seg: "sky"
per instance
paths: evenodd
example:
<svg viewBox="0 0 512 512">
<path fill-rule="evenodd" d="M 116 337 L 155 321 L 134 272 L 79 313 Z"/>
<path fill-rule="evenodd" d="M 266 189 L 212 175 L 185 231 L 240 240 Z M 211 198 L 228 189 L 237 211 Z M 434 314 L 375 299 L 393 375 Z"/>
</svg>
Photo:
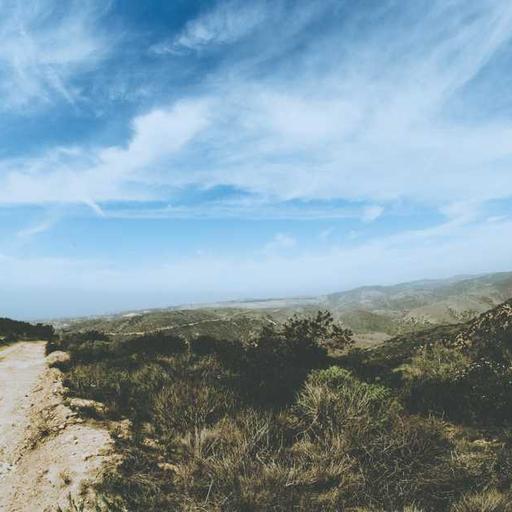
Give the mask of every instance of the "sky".
<svg viewBox="0 0 512 512">
<path fill-rule="evenodd" d="M 512 3 L 508 0 L 359 0 L 154 0 L 142 2 L 135 0 L 0 0 L 0 316 L 31 318 L 63 317 L 242 298 L 315 295 L 359 286 L 465 274 L 512 270 Z"/>
</svg>

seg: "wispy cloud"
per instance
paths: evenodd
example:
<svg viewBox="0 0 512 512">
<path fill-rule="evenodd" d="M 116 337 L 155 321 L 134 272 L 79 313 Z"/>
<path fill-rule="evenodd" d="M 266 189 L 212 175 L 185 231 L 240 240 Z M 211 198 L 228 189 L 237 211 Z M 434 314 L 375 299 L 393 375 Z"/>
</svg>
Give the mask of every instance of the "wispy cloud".
<svg viewBox="0 0 512 512">
<path fill-rule="evenodd" d="M 74 160 L 55 160 L 55 151 L 21 163 L 0 162 L 3 175 L 0 202 L 83 201 L 101 202 L 161 198 L 163 191 L 187 187 L 231 186 L 245 191 L 257 201 L 271 197 L 274 204 L 294 200 L 343 200 L 368 202 L 364 220 L 373 220 L 387 203 L 404 199 L 443 208 L 450 203 L 476 203 L 511 195 L 512 123 L 501 117 L 481 117 L 478 123 L 451 114 L 450 106 L 464 100 L 463 90 L 508 43 L 512 34 L 512 6 L 496 0 L 473 4 L 457 0 L 449 3 L 438 1 L 398 13 L 392 3 L 381 4 L 382 28 L 377 31 L 372 24 L 372 12 L 346 16 L 343 32 L 333 26 L 313 39 L 300 31 L 292 36 L 303 51 L 290 55 L 290 66 L 269 69 L 256 65 L 259 74 L 242 72 L 244 61 L 254 64 L 253 55 L 275 54 L 276 47 L 267 48 L 257 36 L 242 54 L 230 57 L 205 83 L 201 93 L 137 116 L 132 122 L 133 134 L 125 147 L 81 149 Z M 260 14 L 254 16 L 248 3 L 222 2 L 190 23 L 174 40 L 190 47 L 240 37 L 257 21 L 266 16 L 268 4 L 253 4 Z M 282 48 L 289 48 L 285 29 L 275 37 Z M 345 33 L 369 30 L 367 38 L 345 38 Z M 301 15 L 315 21 L 319 12 L 303 7 Z M 470 115 L 478 106 L 468 102 L 466 112 Z M 285 9 L 276 7 L 274 17 L 284 16 Z M 78 50 L 70 55 L 89 55 Z"/>
<path fill-rule="evenodd" d="M 263 252 L 267 254 L 273 254 L 292 249 L 297 245 L 297 240 L 292 236 L 288 234 L 284 233 L 277 233 L 272 239 L 272 240 L 265 245 Z"/>
<path fill-rule="evenodd" d="M 178 54 L 183 52 L 200 51 L 216 45 L 231 44 L 248 35 L 264 21 L 270 9 L 270 3 L 261 1 L 245 2 L 238 0 L 223 0 L 197 18 L 187 23 L 183 30 L 175 37 L 152 46 L 151 51 L 156 54 Z"/>
<path fill-rule="evenodd" d="M 50 152 L 38 158 L 11 161 L 0 163 L 0 203 L 6 204 L 27 203 L 83 203 L 91 206 L 97 213 L 101 210 L 99 202 L 115 200 L 140 200 L 159 195 L 158 191 L 151 193 L 144 185 L 156 185 L 159 181 L 157 177 L 152 178 L 152 174 L 165 160 L 181 149 L 208 124 L 208 105 L 205 100 L 191 102 L 179 102 L 167 109 L 158 109 L 135 118 L 132 124 L 133 135 L 127 147 L 112 146 L 91 151 L 58 149 Z M 131 188 L 129 183 L 137 183 L 139 187 Z"/>
<path fill-rule="evenodd" d="M 76 74 L 90 67 L 106 54 L 108 49 L 106 40 L 96 29 L 96 22 L 99 11 L 105 10 L 100 3 L 89 0 L 83 2 L 71 1 L 64 11 L 59 3 L 53 0 L 42 0 L 35 2 L 14 2 L 3 0 L 0 4 L 2 15 L 0 23 L 0 45 L 2 49 L 0 56 L 0 109 L 26 108 L 52 102 L 55 96 L 73 104 L 80 96 L 80 90 L 73 81 Z"/>
<path fill-rule="evenodd" d="M 335 231 L 335 228 L 331 226 L 325 229 L 321 230 L 318 236 L 318 238 L 322 241 L 327 241 L 331 238 Z"/>
<path fill-rule="evenodd" d="M 190 204 L 185 202 L 163 205 L 159 202 L 127 205 L 128 204 L 116 205 L 104 209 L 105 215 L 112 218 L 139 219 L 252 219 L 294 220 L 349 219 L 371 222 L 380 216 L 384 210 L 379 207 L 365 206 L 350 203 L 342 204 L 336 201 L 323 201 L 307 202 L 295 201 L 285 202 L 269 197 L 249 197 L 241 199 L 221 199 L 207 202 L 201 201 Z"/>
<path fill-rule="evenodd" d="M 22 229 L 17 232 L 17 237 L 20 239 L 28 239 L 34 236 L 45 232 L 52 228 L 56 224 L 57 220 L 55 217 L 50 217 L 45 219 L 27 227 Z"/>
<path fill-rule="evenodd" d="M 365 222 L 371 222 L 379 218 L 384 212 L 384 208 L 380 206 L 376 205 L 372 206 L 369 206 L 365 208 L 362 214 L 362 220 Z"/>
</svg>

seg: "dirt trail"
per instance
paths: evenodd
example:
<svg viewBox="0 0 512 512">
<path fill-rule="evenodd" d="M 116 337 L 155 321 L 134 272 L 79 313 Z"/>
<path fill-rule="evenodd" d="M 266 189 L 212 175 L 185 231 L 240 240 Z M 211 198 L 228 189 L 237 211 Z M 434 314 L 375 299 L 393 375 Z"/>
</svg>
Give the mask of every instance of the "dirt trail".
<svg viewBox="0 0 512 512">
<path fill-rule="evenodd" d="M 16 461 L 17 454 L 29 423 L 30 394 L 38 379 L 45 369 L 44 350 L 44 343 L 17 343 L 0 351 L 0 511 L 3 511 L 1 498 L 4 494 L 2 487 L 2 482 L 10 471 Z"/>
<path fill-rule="evenodd" d="M 186 327 L 190 327 L 210 323 L 223 322 L 227 320 L 226 318 L 220 318 L 218 319 L 211 319 L 203 320 L 181 324 L 173 324 L 166 326 L 159 327 L 152 329 L 140 331 L 123 331 L 119 332 L 113 331 L 106 331 L 105 334 L 110 335 L 114 335 L 132 336 L 136 335 L 137 336 L 148 335 L 162 332 L 175 330 L 182 329 Z"/>
<path fill-rule="evenodd" d="M 95 479 L 111 451 L 111 440 L 109 434 L 101 425 L 90 422 L 85 423 L 66 403 L 61 372 L 47 366 L 44 355 L 44 343 L 31 342 L 17 344 L 0 351 L 0 512 L 53 512 L 60 507 L 66 511 L 71 495 L 77 502 L 86 504 L 84 510 L 92 510 L 95 496 L 88 484 Z"/>
</svg>

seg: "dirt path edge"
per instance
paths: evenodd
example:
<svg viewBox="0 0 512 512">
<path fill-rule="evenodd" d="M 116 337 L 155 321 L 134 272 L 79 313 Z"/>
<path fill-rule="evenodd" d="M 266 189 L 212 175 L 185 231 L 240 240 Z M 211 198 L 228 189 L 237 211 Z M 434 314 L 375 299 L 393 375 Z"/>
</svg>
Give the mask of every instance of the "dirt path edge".
<svg viewBox="0 0 512 512">
<path fill-rule="evenodd" d="M 11 451 L 12 466 L 7 474 L 0 481 L 0 512 L 53 512 L 59 509 L 65 511 L 69 509 L 70 500 L 79 504 L 83 511 L 95 510 L 96 498 L 94 491 L 94 483 L 100 478 L 101 470 L 112 453 L 112 440 L 106 428 L 101 424 L 91 421 L 84 421 L 66 403 L 62 372 L 55 368 L 50 368 L 42 355 L 43 362 L 39 376 L 34 386 L 24 394 L 26 402 L 20 407 L 24 416 L 24 430 Z"/>
</svg>

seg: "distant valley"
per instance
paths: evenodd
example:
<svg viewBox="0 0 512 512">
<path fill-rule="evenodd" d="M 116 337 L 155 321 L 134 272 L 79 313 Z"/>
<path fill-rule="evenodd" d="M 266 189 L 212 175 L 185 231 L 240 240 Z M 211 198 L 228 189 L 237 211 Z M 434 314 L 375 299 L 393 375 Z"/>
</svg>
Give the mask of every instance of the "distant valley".
<svg viewBox="0 0 512 512">
<path fill-rule="evenodd" d="M 58 328 L 77 330 L 93 330 L 105 331 L 112 335 L 137 335 L 148 332 L 178 332 L 183 335 L 193 336 L 205 333 L 233 337 L 255 331 L 269 321 L 281 321 L 293 314 L 306 314 L 318 310 L 328 310 L 347 327 L 351 329 L 360 343 L 372 345 L 394 336 L 438 325 L 462 323 L 471 319 L 512 297 L 512 271 L 474 276 L 459 276 L 446 279 L 417 281 L 388 286 L 366 286 L 347 291 L 312 297 L 246 300 L 183 306 L 169 308 L 127 312 L 111 315 L 54 321 L 53 325 Z"/>
</svg>

